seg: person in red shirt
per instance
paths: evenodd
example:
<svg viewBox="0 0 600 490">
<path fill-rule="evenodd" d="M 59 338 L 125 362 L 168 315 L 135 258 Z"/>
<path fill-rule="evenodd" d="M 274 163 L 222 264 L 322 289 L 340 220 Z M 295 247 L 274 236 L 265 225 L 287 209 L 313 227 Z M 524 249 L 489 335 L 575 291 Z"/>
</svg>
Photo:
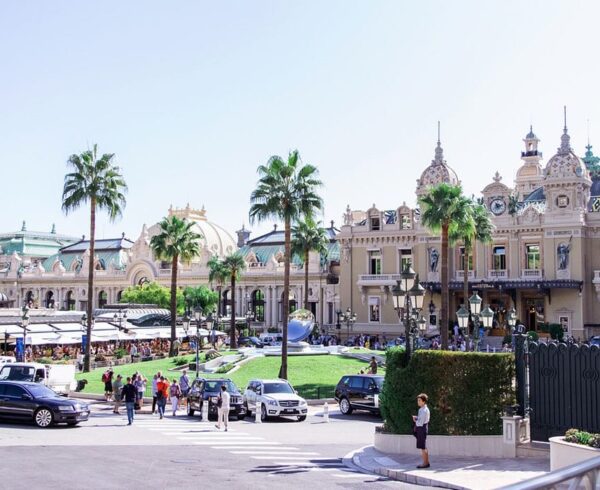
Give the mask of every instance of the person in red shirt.
<svg viewBox="0 0 600 490">
<path fill-rule="evenodd" d="M 161 376 L 157 384 L 157 403 L 159 418 L 162 419 L 164 415 L 167 399 L 169 395 L 169 384 L 165 377 Z"/>
</svg>

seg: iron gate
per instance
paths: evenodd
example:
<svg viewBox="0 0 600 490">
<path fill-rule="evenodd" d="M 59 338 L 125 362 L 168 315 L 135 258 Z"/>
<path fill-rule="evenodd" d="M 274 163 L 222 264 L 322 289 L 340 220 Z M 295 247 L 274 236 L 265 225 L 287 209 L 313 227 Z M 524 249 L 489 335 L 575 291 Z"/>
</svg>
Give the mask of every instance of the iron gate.
<svg viewBox="0 0 600 490">
<path fill-rule="evenodd" d="M 528 350 L 529 408 L 532 440 L 546 441 L 551 437 L 564 434 L 566 430 L 573 428 L 600 433 L 600 350 L 597 346 L 557 343 L 548 344 L 531 342 L 528 346 Z"/>
</svg>

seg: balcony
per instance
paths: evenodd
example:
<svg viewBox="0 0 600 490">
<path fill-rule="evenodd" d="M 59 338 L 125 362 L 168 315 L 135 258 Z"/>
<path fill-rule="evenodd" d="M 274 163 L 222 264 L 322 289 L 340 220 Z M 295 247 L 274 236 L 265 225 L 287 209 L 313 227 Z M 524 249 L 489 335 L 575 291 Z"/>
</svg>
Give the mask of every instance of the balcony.
<svg viewBox="0 0 600 490">
<path fill-rule="evenodd" d="M 464 279 L 464 270 L 457 270 L 455 273 L 455 279 L 461 281 L 465 280 Z M 467 274 L 468 279 L 474 279 L 475 275 L 475 273 L 473 270 L 469 270 Z"/>
<path fill-rule="evenodd" d="M 507 279 L 508 277 L 508 271 L 505 269 L 497 269 L 493 270 L 490 270 L 488 275 L 490 279 L 494 280 L 495 279 Z"/>
<path fill-rule="evenodd" d="M 525 279 L 538 279 L 542 278 L 543 274 L 541 269 L 523 269 L 522 272 L 522 278 Z"/>
<path fill-rule="evenodd" d="M 357 285 L 362 286 L 391 286 L 395 285 L 398 280 L 400 280 L 400 274 L 364 274 L 358 276 Z"/>
</svg>

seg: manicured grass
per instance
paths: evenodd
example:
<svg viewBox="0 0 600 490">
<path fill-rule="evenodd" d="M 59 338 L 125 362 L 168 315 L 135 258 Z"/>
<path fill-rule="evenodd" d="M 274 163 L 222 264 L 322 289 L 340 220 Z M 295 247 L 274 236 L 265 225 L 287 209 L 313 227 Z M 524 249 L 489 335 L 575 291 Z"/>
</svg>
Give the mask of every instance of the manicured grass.
<svg viewBox="0 0 600 490">
<path fill-rule="evenodd" d="M 342 375 L 358 373 L 361 369 L 368 370 L 368 364 L 360 360 L 334 355 L 319 355 L 315 356 L 289 356 L 288 361 L 288 372 L 290 381 L 300 395 L 310 399 L 332 397 L 335 387 Z M 282 358 L 274 356 L 272 357 L 261 357 L 246 363 L 233 373 L 219 374 L 200 374 L 208 378 L 225 377 L 231 378 L 243 393 L 250 379 L 277 378 Z M 120 374 L 125 377 L 139 370 L 149 381 L 158 370 L 164 373 L 175 366 L 172 359 L 162 360 L 131 364 L 113 368 L 116 374 Z M 106 368 L 101 368 L 89 373 L 82 373 L 77 375 L 78 379 L 84 378 L 89 381 L 84 392 L 93 393 L 104 393 L 104 388 L 101 377 Z M 184 357 L 190 360 L 195 359 L 192 355 Z M 377 374 L 385 374 L 381 368 Z M 175 377 L 171 374 L 166 374 L 170 378 Z"/>
</svg>

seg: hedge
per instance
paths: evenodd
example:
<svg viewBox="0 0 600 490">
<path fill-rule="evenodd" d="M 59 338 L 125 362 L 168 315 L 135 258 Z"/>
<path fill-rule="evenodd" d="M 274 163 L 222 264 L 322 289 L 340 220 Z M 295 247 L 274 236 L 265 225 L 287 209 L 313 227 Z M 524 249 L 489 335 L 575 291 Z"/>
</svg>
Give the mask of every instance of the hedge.
<svg viewBox="0 0 600 490">
<path fill-rule="evenodd" d="M 496 435 L 502 433 L 502 417 L 505 406 L 514 404 L 515 396 L 513 383 L 514 373 L 514 358 L 512 354 L 492 354 L 418 350 L 412 356 L 408 366 L 404 367 L 404 351 L 397 349 L 390 349 L 387 354 L 387 367 L 384 385 L 380 398 L 381 412 L 384 419 L 384 430 L 396 434 L 412 434 L 412 415 L 416 415 L 418 409 L 416 399 L 418 393 L 426 393 L 429 398 L 430 420 L 429 433 L 433 435 Z"/>
</svg>

